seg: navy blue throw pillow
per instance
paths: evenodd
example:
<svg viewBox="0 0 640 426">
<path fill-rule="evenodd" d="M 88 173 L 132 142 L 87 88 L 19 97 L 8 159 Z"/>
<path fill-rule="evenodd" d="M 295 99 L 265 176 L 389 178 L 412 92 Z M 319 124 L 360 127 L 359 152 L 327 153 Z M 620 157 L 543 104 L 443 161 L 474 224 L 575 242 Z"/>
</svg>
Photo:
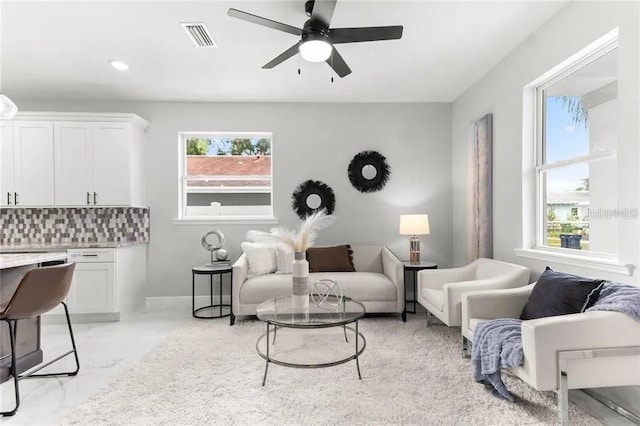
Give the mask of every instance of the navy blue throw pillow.
<svg viewBox="0 0 640 426">
<path fill-rule="evenodd" d="M 521 314 L 520 319 L 526 320 L 577 313 L 581 312 L 595 302 L 603 280 L 593 279 L 557 272 L 547 268 L 537 281 Z"/>
</svg>

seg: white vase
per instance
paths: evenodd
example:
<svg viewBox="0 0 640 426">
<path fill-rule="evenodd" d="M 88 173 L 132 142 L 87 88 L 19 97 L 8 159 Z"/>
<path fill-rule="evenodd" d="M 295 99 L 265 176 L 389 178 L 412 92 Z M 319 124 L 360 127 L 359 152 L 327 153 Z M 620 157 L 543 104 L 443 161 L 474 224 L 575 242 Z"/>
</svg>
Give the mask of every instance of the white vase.
<svg viewBox="0 0 640 426">
<path fill-rule="evenodd" d="M 296 252 L 294 255 L 294 260 L 292 263 L 292 282 L 293 286 L 292 301 L 294 312 L 302 312 L 309 309 L 309 264 L 306 258 L 306 253 L 302 252 Z"/>
</svg>

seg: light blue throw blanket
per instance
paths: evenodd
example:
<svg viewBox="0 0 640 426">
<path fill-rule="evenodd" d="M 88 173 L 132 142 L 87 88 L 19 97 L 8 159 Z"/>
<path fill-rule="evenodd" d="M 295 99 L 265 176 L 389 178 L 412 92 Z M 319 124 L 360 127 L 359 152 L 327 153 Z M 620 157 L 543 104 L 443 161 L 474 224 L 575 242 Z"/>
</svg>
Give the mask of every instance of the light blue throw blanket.
<svg viewBox="0 0 640 426">
<path fill-rule="evenodd" d="M 479 383 L 492 386 L 494 395 L 513 402 L 513 397 L 506 387 L 501 378 L 501 368 L 510 368 L 522 365 L 524 361 L 521 334 L 521 326 L 522 320 L 510 318 L 501 318 L 482 322 L 475 328 L 472 349 L 472 360 L 474 367 L 474 379 Z"/>
<path fill-rule="evenodd" d="M 501 368 L 513 368 L 522 365 L 524 360 L 521 333 L 521 319 L 501 318 L 482 322 L 475 328 L 472 349 L 472 360 L 474 368 L 474 379 L 478 382 L 488 386 L 492 386 L 494 395 L 513 402 L 513 397 L 506 387 L 501 378 Z M 605 282 L 602 287 L 596 303 L 585 311 L 617 311 L 628 315 L 640 322 L 640 287 L 610 282 Z"/>
<path fill-rule="evenodd" d="M 600 292 L 596 303 L 584 312 L 595 311 L 615 311 L 624 313 L 639 321 L 640 321 L 640 287 L 611 282 L 605 282 Z"/>
</svg>

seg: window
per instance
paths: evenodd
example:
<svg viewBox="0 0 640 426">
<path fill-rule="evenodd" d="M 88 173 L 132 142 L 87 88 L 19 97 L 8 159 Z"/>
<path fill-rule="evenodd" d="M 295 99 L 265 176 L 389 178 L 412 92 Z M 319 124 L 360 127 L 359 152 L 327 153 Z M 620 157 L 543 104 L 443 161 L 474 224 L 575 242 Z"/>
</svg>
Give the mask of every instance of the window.
<svg viewBox="0 0 640 426">
<path fill-rule="evenodd" d="M 594 255 L 616 255 L 618 246 L 618 221 L 625 212 L 618 208 L 617 197 L 618 188 L 616 151 L 617 147 L 617 38 L 562 68 L 535 87 L 536 137 L 536 242 L 538 248 L 558 250 L 568 253 L 590 253 Z"/>
<path fill-rule="evenodd" d="M 272 203 L 272 135 L 268 133 L 197 133 L 185 132 L 180 135 L 180 219 L 260 219 L 271 218 L 273 214 Z"/>
</svg>

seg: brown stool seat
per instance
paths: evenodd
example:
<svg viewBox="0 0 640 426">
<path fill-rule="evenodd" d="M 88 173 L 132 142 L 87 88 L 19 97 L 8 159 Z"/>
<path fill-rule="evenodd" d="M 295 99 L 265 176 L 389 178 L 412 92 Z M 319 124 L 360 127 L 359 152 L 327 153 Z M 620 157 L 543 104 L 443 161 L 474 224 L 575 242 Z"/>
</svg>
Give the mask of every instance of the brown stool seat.
<svg viewBox="0 0 640 426">
<path fill-rule="evenodd" d="M 64 375 L 75 376 L 79 370 L 79 361 L 67 306 L 64 301 L 68 294 L 71 285 L 75 264 L 71 262 L 61 265 L 42 267 L 30 270 L 25 274 L 7 305 L 0 313 L 0 320 L 8 323 L 11 351 L 11 374 L 14 378 L 15 396 L 15 408 L 10 411 L 1 412 L 2 416 L 13 416 L 20 405 L 19 388 L 19 381 L 25 378 L 34 377 L 47 377 Z M 53 309 L 59 305 L 63 304 L 73 349 L 42 365 L 22 375 L 17 373 L 16 350 L 16 343 L 17 325 L 19 320 L 36 317 Z M 70 354 L 74 354 L 76 369 L 70 372 L 43 374 L 33 374 Z"/>
</svg>

